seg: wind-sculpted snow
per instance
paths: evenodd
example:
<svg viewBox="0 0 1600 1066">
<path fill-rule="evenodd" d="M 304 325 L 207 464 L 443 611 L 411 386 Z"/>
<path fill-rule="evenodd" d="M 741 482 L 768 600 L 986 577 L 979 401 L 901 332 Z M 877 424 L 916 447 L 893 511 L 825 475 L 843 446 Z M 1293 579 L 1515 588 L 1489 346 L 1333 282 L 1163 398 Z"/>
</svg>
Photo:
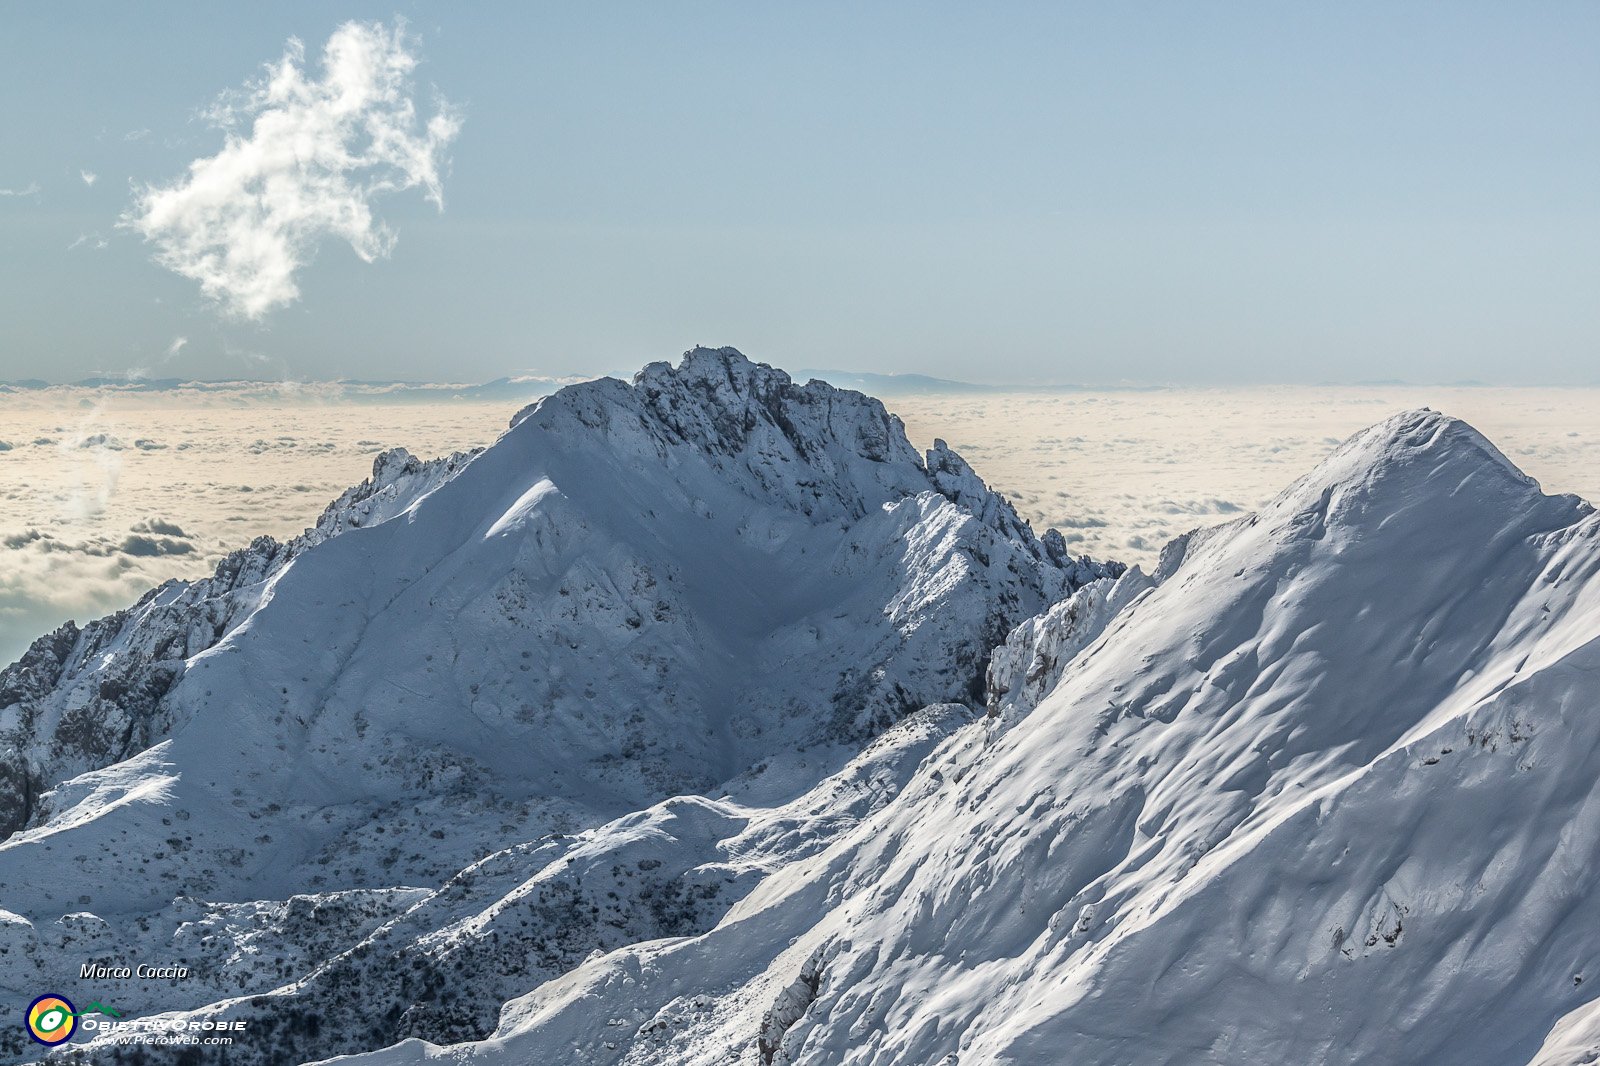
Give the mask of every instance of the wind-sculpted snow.
<svg viewBox="0 0 1600 1066">
<path fill-rule="evenodd" d="M 949 734 L 890 801 L 820 851 L 774 869 L 702 936 L 623 947 L 509 1002 L 492 1037 L 443 1049 L 415 1040 L 349 1061 L 365 1063 L 1134 1063 L 1576 1063 L 1594 1060 L 1600 883 L 1600 516 L 1575 497 L 1546 497 L 1468 426 L 1428 411 L 1398 416 L 1360 435 L 1259 513 L 1173 544 L 1149 589 L 1131 597 L 1065 665 L 1053 659 L 1107 600 L 1101 588 L 1013 634 L 994 691 L 1003 705 L 1031 677 L 1060 676 L 1049 692 Z"/>
<path fill-rule="evenodd" d="M 203 582 L 166 584 L 120 615 L 44 637 L 0 679 L 5 841 L 0 846 L 0 903 L 17 917 L 7 934 L 32 965 L 0 976 L 14 997 L 42 982 L 70 988 L 83 961 L 113 963 L 132 955 L 188 964 L 205 980 L 140 995 L 141 1011 L 195 1009 L 234 995 L 257 1022 L 258 1048 L 231 1047 L 228 1061 L 280 1062 L 379 1045 L 410 1034 L 451 1041 L 486 1035 L 502 1000 L 579 965 L 591 952 L 708 930 L 767 869 L 810 853 L 860 817 L 813 793 L 872 739 L 931 704 L 980 708 L 990 653 L 1018 623 L 1121 567 L 1065 556 L 1059 536 L 1042 541 L 947 448 L 919 457 L 880 402 L 815 381 L 803 386 L 730 350 L 694 350 L 676 367 L 653 363 L 628 384 L 610 379 L 568 387 L 520 413 L 493 448 L 427 464 L 393 451 L 294 542 L 258 541 Z M 660 820 L 673 854 L 640 856 L 618 838 L 593 855 L 574 841 L 631 812 Z M 713 855 L 754 824 L 786 845 L 761 860 L 720 873 Z M 315 1019 L 336 988 L 357 989 L 377 1007 L 339 1038 Z M 305 938 L 306 908 L 340 923 L 327 937 Z M 833 812 L 780 833 L 791 804 Z M 718 805 L 725 791 L 764 815 L 757 819 Z M 0 1050 L 20 1051 L 19 1031 L 0 1035 Z"/>
</svg>

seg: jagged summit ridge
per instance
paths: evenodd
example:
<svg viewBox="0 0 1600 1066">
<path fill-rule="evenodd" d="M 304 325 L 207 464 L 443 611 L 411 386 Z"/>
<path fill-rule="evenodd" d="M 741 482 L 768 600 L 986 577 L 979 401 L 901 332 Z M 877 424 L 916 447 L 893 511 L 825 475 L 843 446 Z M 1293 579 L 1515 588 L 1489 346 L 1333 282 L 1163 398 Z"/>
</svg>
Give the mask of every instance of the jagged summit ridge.
<svg viewBox="0 0 1600 1066">
<path fill-rule="evenodd" d="M 821 521 L 860 518 L 868 509 L 927 488 L 921 461 L 907 442 L 902 424 L 875 399 L 816 382 L 797 386 L 781 371 L 751 361 L 733 349 L 697 349 L 686 353 L 678 367 L 656 362 L 640 372 L 631 385 L 608 379 L 570 387 L 540 401 L 515 419 L 513 434 L 534 428 L 575 441 L 598 435 L 607 447 L 640 463 L 670 464 L 686 449 L 709 462 L 727 481 Z"/>
<path fill-rule="evenodd" d="M 527 423 L 562 432 L 571 420 L 606 439 L 609 447 L 626 449 L 635 459 L 670 462 L 674 448 L 685 445 L 707 456 L 732 481 L 753 478 L 758 489 L 818 520 L 859 519 L 869 509 L 932 487 L 1003 531 L 1019 533 L 1026 544 L 1036 538 L 1005 500 L 992 492 L 941 441 L 923 458 L 909 445 L 902 422 L 875 398 L 815 380 L 799 385 L 781 370 L 752 361 L 733 348 L 696 348 L 685 353 L 680 363 L 654 362 L 636 374 L 631 385 L 608 379 L 571 386 L 526 408 L 513 419 L 513 430 Z M 641 438 L 628 439 L 636 428 Z"/>
</svg>

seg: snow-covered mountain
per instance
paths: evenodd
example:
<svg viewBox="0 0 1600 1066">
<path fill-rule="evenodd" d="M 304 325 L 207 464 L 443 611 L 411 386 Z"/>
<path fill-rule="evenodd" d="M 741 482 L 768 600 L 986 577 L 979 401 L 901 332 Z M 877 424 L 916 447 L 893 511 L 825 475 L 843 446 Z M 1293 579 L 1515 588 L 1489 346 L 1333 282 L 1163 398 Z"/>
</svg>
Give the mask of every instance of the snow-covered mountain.
<svg viewBox="0 0 1600 1066">
<path fill-rule="evenodd" d="M 989 654 L 1016 624 L 1121 567 L 1069 557 L 1059 534 L 1040 538 L 942 442 L 922 457 L 878 401 L 815 381 L 804 386 L 731 350 L 693 350 L 676 367 L 653 363 L 629 384 L 609 379 L 570 386 L 520 413 L 493 448 L 429 463 L 389 452 L 304 535 L 282 546 L 265 538 L 229 558 L 209 581 L 166 584 L 117 616 L 46 635 L 0 677 L 0 984 L 16 999 L 37 988 L 76 989 L 82 963 L 181 962 L 192 974 L 182 982 L 99 981 L 92 994 L 152 1013 L 254 995 L 252 1042 L 230 1049 L 230 1061 L 287 1062 L 382 1045 L 408 1035 L 461 1040 L 491 1032 L 502 1001 L 604 949 L 707 929 L 778 855 L 791 859 L 882 801 L 930 741 L 981 707 Z M 723 871 L 703 852 L 742 830 L 765 841 Z M 695 857 L 650 843 L 663 833 L 697 841 Z M 338 1027 L 316 1020 L 359 991 Z M 21 1031 L 0 1034 L 0 1050 L 24 1053 Z"/>
<path fill-rule="evenodd" d="M 1399 415 L 1358 436 L 1259 513 L 1173 541 L 1153 575 L 1066 558 L 1060 535 L 1039 538 L 946 447 L 918 457 L 878 403 L 816 383 L 802 387 L 729 351 L 698 351 L 635 379 L 573 386 L 523 413 L 494 448 L 434 465 L 393 456 L 293 545 L 254 547 L 206 585 L 168 587 L 112 621 L 47 637 L 3 677 L 11 780 L 37 782 L 14 802 L 16 832 L 0 846 L 0 980 L 12 994 L 65 985 L 82 960 L 190 961 L 187 982 L 83 985 L 82 992 L 176 1019 L 247 1022 L 233 1046 L 189 1048 L 192 1062 L 288 1063 L 352 1052 L 359 1064 L 998 1063 L 1584 1063 L 1600 1057 L 1600 793 L 1600 516 L 1576 497 L 1547 497 L 1469 426 L 1428 411 Z M 166 1049 L 81 1046 L 76 1061 L 171 1062 Z"/>
<path fill-rule="evenodd" d="M 704 935 L 639 944 L 598 957 L 508 1003 L 492 1038 L 439 1051 L 416 1040 L 349 1061 L 365 1063 L 1058 1063 L 1585 1063 L 1600 1054 L 1593 994 L 1600 972 L 1600 516 L 1575 497 L 1547 497 L 1468 426 L 1428 411 L 1397 416 L 1360 435 L 1261 512 L 1173 543 L 1155 575 L 1102 582 L 1015 631 L 990 674 L 993 716 L 950 729 L 892 797 L 822 847 L 773 869 Z M 744 837 L 730 835 L 720 850 L 743 855 Z"/>
</svg>

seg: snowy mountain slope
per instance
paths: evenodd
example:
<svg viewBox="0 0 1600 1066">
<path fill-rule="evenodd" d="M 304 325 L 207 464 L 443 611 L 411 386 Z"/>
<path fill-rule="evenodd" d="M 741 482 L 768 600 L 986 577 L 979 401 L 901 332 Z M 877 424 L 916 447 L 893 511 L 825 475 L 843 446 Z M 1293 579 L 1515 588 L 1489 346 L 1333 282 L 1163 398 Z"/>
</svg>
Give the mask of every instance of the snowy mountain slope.
<svg viewBox="0 0 1600 1066">
<path fill-rule="evenodd" d="M 1116 578 L 1107 577 L 1093 581 L 1042 613 L 1019 624 L 992 654 L 986 681 L 986 704 L 992 716 L 1010 719 L 1027 713 L 1055 688 L 1069 663 L 1103 633 L 1113 618 L 1155 583 L 1135 565 Z"/>
<path fill-rule="evenodd" d="M 271 579 L 304 551 L 345 530 L 382 521 L 457 472 L 472 456 L 464 453 L 424 463 L 399 449 L 378 456 L 372 477 L 331 503 L 313 527 L 284 545 L 267 536 L 224 558 L 211 578 L 191 583 L 172 581 L 150 591 L 132 607 L 79 628 L 71 622 L 36 640 L 23 657 L 0 673 L 0 838 L 33 821 L 40 791 L 57 781 L 113 763 L 147 748 L 172 729 L 160 703 L 182 675 L 188 660 L 215 646 L 254 610 Z"/>
<path fill-rule="evenodd" d="M 330 1052 L 375 1046 L 409 1033 L 478 1035 L 493 1030 L 502 1003 L 538 981 L 559 976 L 590 956 L 643 940 L 691 935 L 708 928 L 775 867 L 815 853 L 893 798 L 930 752 L 975 715 L 963 705 L 936 705 L 916 712 L 876 739 L 844 767 L 795 801 L 773 808 L 752 807 L 731 798 L 677 797 L 584 832 L 517 845 L 483 858 L 387 922 L 327 953 L 327 961 L 264 995 L 235 996 L 177 1018 L 248 1021 L 250 1041 L 215 1054 L 218 1062 L 301 1062 L 310 1046 Z M 140 1061 L 90 1047 L 83 1054 L 93 1061 Z M 315 1021 L 334 1016 L 345 1021 L 319 1033 Z"/>
<path fill-rule="evenodd" d="M 1593 1058 L 1593 993 L 1600 968 L 1600 795 L 1600 515 L 1573 497 L 1546 497 L 1467 425 L 1416 411 L 1364 432 L 1257 515 L 1174 542 L 1149 589 L 1105 622 L 1037 706 L 968 726 L 946 739 L 892 801 L 823 851 L 776 869 L 701 937 L 631 946 L 594 960 L 506 1005 L 494 1037 L 442 1050 L 416 1040 L 351 1060 L 366 1063 L 1054 1062 L 1097 1063 L 1567 1063 Z M 1018 632 L 1013 655 L 1049 642 Z M 1057 611 L 1060 626 L 1093 613 Z"/>
<path fill-rule="evenodd" d="M 677 368 L 655 363 L 629 384 L 607 379 L 569 387 L 524 411 L 490 450 L 429 465 L 393 453 L 291 546 L 260 542 L 208 582 L 164 586 L 127 613 L 41 642 L 3 677 L 11 702 L 0 712 L 14 832 L 0 846 L 0 903 L 14 914 L 3 945 L 30 960 L 0 979 L 16 995 L 42 982 L 68 986 L 88 949 L 96 960 L 181 957 L 205 981 L 137 992 L 142 1011 L 195 1008 L 229 995 L 258 995 L 314 971 L 396 921 L 381 950 L 421 971 L 454 915 L 431 890 L 482 882 L 487 855 L 508 886 L 495 896 L 462 896 L 485 908 L 574 846 L 529 843 L 598 826 L 675 794 L 705 792 L 727 780 L 741 801 L 779 809 L 840 767 L 872 736 L 930 703 L 980 703 L 989 652 L 1016 623 L 1115 568 L 1066 557 L 1059 537 L 1041 540 L 947 448 L 919 457 L 879 402 L 817 382 L 803 386 L 730 350 L 695 350 Z M 436 989 L 420 979 L 368 1035 L 377 1044 L 412 1032 L 451 1040 L 483 1033 L 513 974 L 560 972 L 594 949 L 708 927 L 737 893 L 660 917 L 660 899 L 690 891 L 689 875 L 737 824 L 721 814 L 693 833 L 695 858 L 633 886 L 611 910 L 568 876 L 546 889 L 598 908 L 567 947 L 536 956 L 567 919 L 523 907 L 515 929 L 493 927 L 505 956 L 544 957 L 543 970 L 486 969 L 489 1017 L 479 1022 L 423 1007 Z M 337 927 L 307 941 L 303 914 L 339 915 Z M 282 1030 L 298 1049 L 319 1047 L 317 1032 Z M 307 1008 L 277 1014 L 301 1026 Z"/>
</svg>

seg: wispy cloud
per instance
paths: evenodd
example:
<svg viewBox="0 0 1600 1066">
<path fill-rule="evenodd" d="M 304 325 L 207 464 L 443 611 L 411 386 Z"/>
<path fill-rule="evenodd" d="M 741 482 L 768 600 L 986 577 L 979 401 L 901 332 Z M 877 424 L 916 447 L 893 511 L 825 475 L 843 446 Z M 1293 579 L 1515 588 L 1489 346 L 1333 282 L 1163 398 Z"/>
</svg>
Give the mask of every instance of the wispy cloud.
<svg viewBox="0 0 1600 1066">
<path fill-rule="evenodd" d="M 40 188 L 36 181 L 20 189 L 6 188 L 0 188 L 0 197 L 25 197 L 34 196 L 39 193 Z"/>
<path fill-rule="evenodd" d="M 86 170 L 80 170 L 80 176 L 83 182 L 87 186 L 93 186 L 99 177 L 96 173 Z"/>
<path fill-rule="evenodd" d="M 78 483 L 63 499 L 63 513 L 71 520 L 80 522 L 104 512 L 115 494 L 123 463 L 121 454 L 125 446 L 113 433 L 101 428 L 105 407 L 103 400 L 97 400 L 77 423 L 71 434 L 57 443 L 64 466 L 73 458 L 88 459 L 94 467 L 80 466 L 82 474 Z"/>
<path fill-rule="evenodd" d="M 174 183 L 143 188 L 121 222 L 154 244 L 158 263 L 199 283 L 202 291 L 235 315 L 256 319 L 299 298 L 296 276 L 325 236 L 342 237 L 366 262 L 390 254 L 396 233 L 373 214 L 373 200 L 381 194 L 417 188 L 441 210 L 445 151 L 460 129 L 459 116 L 446 105 L 424 121 L 415 103 L 412 75 L 418 61 L 402 25 L 348 22 L 335 31 L 324 48 L 320 78 L 307 71 L 303 45 L 295 39 L 262 81 L 221 99 L 207 114 L 227 135 L 221 152 L 192 162 L 185 177 Z"/>
<path fill-rule="evenodd" d="M 105 236 L 97 231 L 81 234 L 66 247 L 69 252 L 85 246 L 98 250 L 106 249 L 109 243 Z"/>
<path fill-rule="evenodd" d="M 162 355 L 156 358 L 153 365 L 142 365 L 131 367 L 127 370 L 125 376 L 131 381 L 141 381 L 149 378 L 154 368 L 165 365 L 175 358 L 189 343 L 188 337 L 179 335 L 167 347 Z"/>
</svg>

